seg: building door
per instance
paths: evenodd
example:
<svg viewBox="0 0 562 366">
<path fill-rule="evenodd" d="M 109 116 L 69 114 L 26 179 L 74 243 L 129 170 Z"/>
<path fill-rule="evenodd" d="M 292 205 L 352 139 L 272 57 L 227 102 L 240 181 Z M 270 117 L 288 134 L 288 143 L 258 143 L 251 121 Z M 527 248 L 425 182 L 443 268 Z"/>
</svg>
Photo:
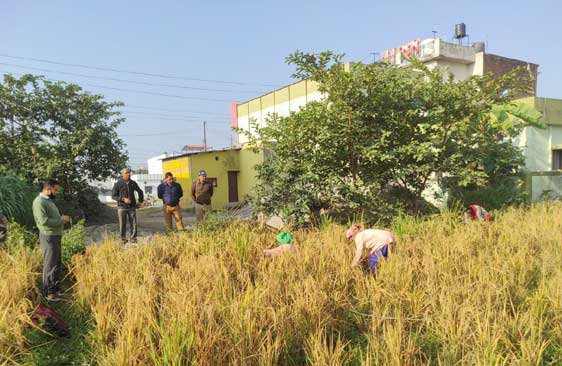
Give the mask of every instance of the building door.
<svg viewBox="0 0 562 366">
<path fill-rule="evenodd" d="M 238 187 L 237 178 L 238 172 L 236 171 L 228 171 L 228 180 L 229 198 L 229 202 L 239 202 L 238 195 Z"/>
</svg>

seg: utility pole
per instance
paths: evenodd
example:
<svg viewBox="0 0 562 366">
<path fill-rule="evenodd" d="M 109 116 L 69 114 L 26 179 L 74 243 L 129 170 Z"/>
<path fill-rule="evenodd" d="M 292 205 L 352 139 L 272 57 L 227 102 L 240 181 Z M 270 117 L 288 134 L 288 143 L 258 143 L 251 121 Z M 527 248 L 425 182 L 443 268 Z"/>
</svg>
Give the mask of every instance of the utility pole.
<svg viewBox="0 0 562 366">
<path fill-rule="evenodd" d="M 206 130 L 206 121 L 203 122 L 204 132 L 203 130 L 204 134 L 203 138 L 204 146 L 204 151 L 207 151 L 207 147 Z"/>
<path fill-rule="evenodd" d="M 376 63 L 376 59 L 379 54 L 379 52 L 371 52 L 370 54 L 374 55 L 373 56 L 373 63 Z"/>
</svg>

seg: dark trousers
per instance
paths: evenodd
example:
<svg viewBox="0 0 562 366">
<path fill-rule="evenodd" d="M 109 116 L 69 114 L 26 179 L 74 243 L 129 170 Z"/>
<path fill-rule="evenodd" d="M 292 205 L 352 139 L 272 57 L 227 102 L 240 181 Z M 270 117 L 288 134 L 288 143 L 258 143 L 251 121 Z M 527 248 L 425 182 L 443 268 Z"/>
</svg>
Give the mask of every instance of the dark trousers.
<svg viewBox="0 0 562 366">
<path fill-rule="evenodd" d="M 137 227 L 136 208 L 125 209 L 127 208 L 118 208 L 118 215 L 120 231 L 121 240 L 126 242 L 127 238 L 127 220 L 129 223 L 129 240 L 135 241 L 137 236 Z"/>
<path fill-rule="evenodd" d="M 61 243 L 62 235 L 49 235 L 40 233 L 39 237 L 40 239 L 40 246 L 43 257 L 43 270 L 42 281 L 43 289 L 46 294 L 54 293 L 59 289 L 59 285 L 61 266 Z"/>
</svg>

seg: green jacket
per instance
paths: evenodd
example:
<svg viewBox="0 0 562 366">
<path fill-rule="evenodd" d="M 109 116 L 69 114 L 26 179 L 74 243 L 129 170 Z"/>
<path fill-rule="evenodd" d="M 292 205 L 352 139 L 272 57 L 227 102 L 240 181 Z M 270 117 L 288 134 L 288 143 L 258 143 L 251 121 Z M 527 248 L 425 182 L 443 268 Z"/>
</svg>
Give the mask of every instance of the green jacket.
<svg viewBox="0 0 562 366">
<path fill-rule="evenodd" d="M 36 224 L 40 232 L 47 235 L 62 235 L 64 226 L 62 216 L 54 202 L 50 199 L 45 198 L 40 195 L 38 195 L 33 202 L 33 213 Z"/>
</svg>

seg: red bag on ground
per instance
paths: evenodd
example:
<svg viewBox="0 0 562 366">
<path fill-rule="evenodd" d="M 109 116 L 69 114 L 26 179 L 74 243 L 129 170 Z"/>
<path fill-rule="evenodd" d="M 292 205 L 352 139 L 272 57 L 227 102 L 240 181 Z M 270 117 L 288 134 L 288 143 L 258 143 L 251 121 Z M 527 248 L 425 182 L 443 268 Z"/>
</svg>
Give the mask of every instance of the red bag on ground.
<svg viewBox="0 0 562 366">
<path fill-rule="evenodd" d="M 60 337 L 65 337 L 69 335 L 68 328 L 62 317 L 53 310 L 48 307 L 43 305 L 39 305 L 34 311 L 31 317 L 33 321 L 37 324 L 41 324 L 42 321 L 45 325 L 46 330 L 55 334 Z"/>
</svg>

